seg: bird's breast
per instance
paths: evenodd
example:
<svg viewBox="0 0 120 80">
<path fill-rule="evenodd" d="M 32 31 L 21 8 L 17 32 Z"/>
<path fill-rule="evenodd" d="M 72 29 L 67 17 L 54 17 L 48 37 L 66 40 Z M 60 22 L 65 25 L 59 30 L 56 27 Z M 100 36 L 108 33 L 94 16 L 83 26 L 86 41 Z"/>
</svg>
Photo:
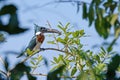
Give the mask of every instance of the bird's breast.
<svg viewBox="0 0 120 80">
<path fill-rule="evenodd" d="M 41 34 L 37 36 L 37 41 L 41 43 L 43 43 L 44 39 L 45 39 L 44 35 L 41 35 Z"/>
</svg>

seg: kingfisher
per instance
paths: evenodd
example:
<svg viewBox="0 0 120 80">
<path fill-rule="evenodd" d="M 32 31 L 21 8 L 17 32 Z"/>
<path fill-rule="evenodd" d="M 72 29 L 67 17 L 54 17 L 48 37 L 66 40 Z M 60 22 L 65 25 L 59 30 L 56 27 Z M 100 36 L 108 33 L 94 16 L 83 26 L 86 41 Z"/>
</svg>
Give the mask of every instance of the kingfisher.
<svg viewBox="0 0 120 80">
<path fill-rule="evenodd" d="M 28 49 L 29 50 L 33 52 L 34 53 L 35 51 L 35 53 L 39 52 L 39 51 L 44 49 L 45 48 L 41 48 L 41 46 L 44 41 L 45 37 L 44 33 L 56 33 L 60 35 L 61 35 L 61 32 L 55 29 L 48 28 L 39 26 L 35 24 L 35 34 L 34 35 L 36 36 L 33 36 L 27 47 L 23 53 L 22 53 L 18 56 L 17 57 L 17 58 L 25 54 L 25 51 L 26 53 Z M 28 55 L 28 54 L 27 53 L 27 55 Z"/>
</svg>

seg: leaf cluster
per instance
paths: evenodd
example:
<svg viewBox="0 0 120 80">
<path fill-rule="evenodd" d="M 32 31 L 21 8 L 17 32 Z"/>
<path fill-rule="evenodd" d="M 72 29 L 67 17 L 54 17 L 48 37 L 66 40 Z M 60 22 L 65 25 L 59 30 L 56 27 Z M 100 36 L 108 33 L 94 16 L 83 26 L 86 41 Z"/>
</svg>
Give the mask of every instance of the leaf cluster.
<svg viewBox="0 0 120 80">
<path fill-rule="evenodd" d="M 63 70 L 62 75 L 64 75 L 64 79 L 68 78 L 68 75 L 70 79 L 71 78 L 74 76 L 78 76 L 76 78 L 76 80 L 105 80 L 106 78 L 105 73 L 106 75 L 107 65 L 110 61 L 110 57 L 111 58 L 113 54 L 112 50 L 105 50 L 102 46 L 99 53 L 93 53 L 93 52 L 89 50 L 85 51 L 83 48 L 83 45 L 81 43 L 80 38 L 84 37 L 85 33 L 84 34 L 84 30 L 81 30 L 71 31 L 68 26 L 70 26 L 68 22 L 64 27 L 62 24 L 59 24 L 58 27 L 62 30 L 63 34 L 63 36 L 59 37 L 57 37 L 56 41 L 53 41 L 54 42 L 58 41 L 57 42 L 63 46 L 61 49 L 62 50 L 66 53 L 64 54 L 59 54 L 58 58 L 56 57 L 54 57 L 52 62 L 54 66 L 52 69 L 53 70 L 54 70 L 58 69 L 61 65 L 65 65 L 64 69 Z M 55 75 L 50 75 L 53 76 Z"/>
<path fill-rule="evenodd" d="M 106 39 L 109 36 L 111 27 L 115 28 L 114 29 L 114 34 L 116 38 L 119 36 L 120 30 L 119 32 L 120 28 L 119 16 L 120 12 L 120 3 L 119 1 L 109 0 L 92 0 L 92 1 L 88 6 L 88 4 L 84 2 L 82 5 L 84 6 L 82 6 L 83 10 L 81 11 L 83 11 L 82 15 L 83 19 L 85 19 L 89 20 L 89 26 L 93 25 L 91 24 L 94 23 L 96 31 L 97 31 L 99 35 Z"/>
</svg>

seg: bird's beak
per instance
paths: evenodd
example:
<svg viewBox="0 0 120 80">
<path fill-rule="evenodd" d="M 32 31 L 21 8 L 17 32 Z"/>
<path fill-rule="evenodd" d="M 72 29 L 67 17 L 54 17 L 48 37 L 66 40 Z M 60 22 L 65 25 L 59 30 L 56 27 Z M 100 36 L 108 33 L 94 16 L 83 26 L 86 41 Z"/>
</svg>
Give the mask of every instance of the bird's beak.
<svg viewBox="0 0 120 80">
<path fill-rule="evenodd" d="M 33 24 L 35 25 L 35 33 L 41 31 L 39 32 L 46 33 L 56 33 L 60 35 L 61 35 L 61 32 L 55 29 L 48 28 L 36 25 L 37 24 Z"/>
<path fill-rule="evenodd" d="M 55 29 L 46 28 L 46 31 L 43 33 L 59 33 L 57 34 L 61 35 L 61 32 Z"/>
</svg>

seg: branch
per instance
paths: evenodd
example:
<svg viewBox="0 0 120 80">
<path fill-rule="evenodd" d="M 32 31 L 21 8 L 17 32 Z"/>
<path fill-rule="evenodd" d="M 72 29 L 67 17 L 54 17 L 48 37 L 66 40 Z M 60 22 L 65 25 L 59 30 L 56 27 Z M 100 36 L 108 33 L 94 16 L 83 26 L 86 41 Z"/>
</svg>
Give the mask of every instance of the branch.
<svg viewBox="0 0 120 80">
<path fill-rule="evenodd" d="M 37 73 L 31 73 L 31 75 L 38 76 L 49 76 L 47 74 Z M 58 78 L 77 78 L 77 76 L 61 76 Z"/>
<path fill-rule="evenodd" d="M 40 48 L 40 51 L 38 51 L 38 52 L 31 55 L 26 58 L 22 61 L 19 63 L 22 63 L 26 61 L 30 58 L 41 51 L 50 50 L 58 51 L 61 52 L 69 54 L 72 56 L 74 56 L 69 52 L 58 49 L 54 48 Z"/>
<path fill-rule="evenodd" d="M 64 0 L 60 0 L 55 2 L 62 3 L 72 3 L 73 2 L 79 4 L 77 3 L 81 4 L 86 3 L 87 4 L 91 4 L 84 1 L 74 0 L 70 0 L 62 1 Z"/>
<path fill-rule="evenodd" d="M 1 70 L 0 69 L 0 73 L 5 74 L 3 75 L 8 76 L 7 73 Z"/>
<path fill-rule="evenodd" d="M 69 53 L 67 52 L 59 49 L 53 48 L 44 48 L 44 50 L 53 50 L 65 53 Z"/>
<path fill-rule="evenodd" d="M 39 5 L 29 6 L 22 11 L 24 12 L 25 11 L 38 9 L 39 8 L 46 7 L 46 6 L 58 3 L 70 3 L 75 2 L 73 3 L 81 4 L 85 3 L 90 5 L 91 4 L 84 1 L 74 0 L 69 1 L 71 0 L 62 1 L 64 0 L 59 0 L 57 1 L 51 1 L 46 3 L 42 5 Z"/>
<path fill-rule="evenodd" d="M 0 61 L 5 67 L 5 62 L 0 55 Z"/>
</svg>

